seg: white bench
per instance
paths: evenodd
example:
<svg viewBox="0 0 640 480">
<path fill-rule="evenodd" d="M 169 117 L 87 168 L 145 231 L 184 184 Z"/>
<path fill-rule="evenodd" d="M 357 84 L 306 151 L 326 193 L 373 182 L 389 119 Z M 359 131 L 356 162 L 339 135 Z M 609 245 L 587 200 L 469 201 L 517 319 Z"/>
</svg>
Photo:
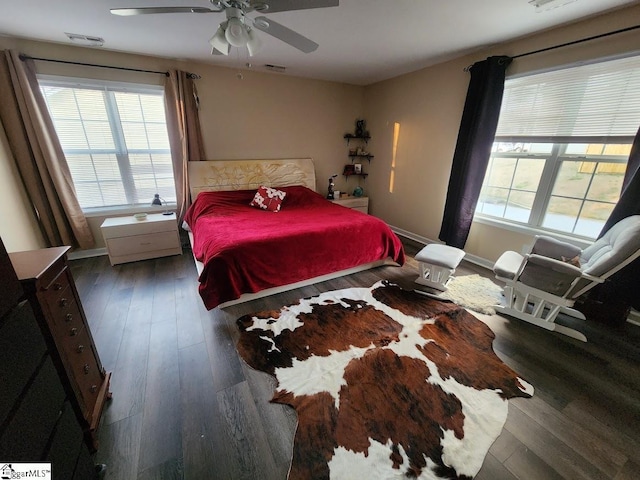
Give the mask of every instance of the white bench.
<svg viewBox="0 0 640 480">
<path fill-rule="evenodd" d="M 455 247 L 439 244 L 428 244 L 414 257 L 419 263 L 420 276 L 415 281 L 416 283 L 443 291 L 447 290 L 447 283 L 451 278 L 457 267 L 465 255 L 464 251 Z"/>
</svg>

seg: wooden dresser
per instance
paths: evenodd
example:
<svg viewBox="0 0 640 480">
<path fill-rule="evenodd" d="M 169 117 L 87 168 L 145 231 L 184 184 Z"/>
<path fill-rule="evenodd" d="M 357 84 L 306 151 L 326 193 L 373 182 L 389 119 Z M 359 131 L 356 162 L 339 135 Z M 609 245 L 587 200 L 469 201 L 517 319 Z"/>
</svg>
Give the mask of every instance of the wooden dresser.
<svg viewBox="0 0 640 480">
<path fill-rule="evenodd" d="M 56 247 L 39 250 L 13 253 L 9 254 L 11 261 L 44 336 L 53 361 L 62 379 L 65 389 L 77 416 L 81 419 L 87 443 L 92 450 L 97 449 L 97 430 L 105 401 L 110 395 L 109 389 L 110 373 L 106 373 L 99 358 L 85 314 L 77 292 L 75 284 L 67 263 L 66 254 L 70 247 Z"/>
</svg>

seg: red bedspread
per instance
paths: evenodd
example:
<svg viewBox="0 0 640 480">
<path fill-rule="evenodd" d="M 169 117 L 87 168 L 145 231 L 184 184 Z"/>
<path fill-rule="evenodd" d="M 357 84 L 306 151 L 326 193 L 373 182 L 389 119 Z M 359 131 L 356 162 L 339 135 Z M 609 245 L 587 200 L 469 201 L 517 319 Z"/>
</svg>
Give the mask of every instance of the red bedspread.
<svg viewBox="0 0 640 480">
<path fill-rule="evenodd" d="M 382 220 L 330 202 L 305 186 L 281 187 L 287 194 L 280 212 L 275 213 L 248 206 L 256 190 L 224 192 L 201 192 L 186 214 L 185 219 L 193 234 L 193 251 L 196 258 L 205 265 L 201 274 L 199 290 L 207 309 L 212 309 L 221 303 L 239 298 L 242 293 L 254 293 L 268 288 L 289 284 L 389 257 L 399 264 L 404 264 L 404 249 L 399 239 Z"/>
</svg>

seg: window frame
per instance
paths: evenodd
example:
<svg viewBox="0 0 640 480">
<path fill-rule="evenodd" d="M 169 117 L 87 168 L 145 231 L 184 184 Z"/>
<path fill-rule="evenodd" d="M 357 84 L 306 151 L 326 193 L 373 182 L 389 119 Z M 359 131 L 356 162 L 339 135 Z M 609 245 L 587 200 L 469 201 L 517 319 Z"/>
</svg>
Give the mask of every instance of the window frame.
<svg viewBox="0 0 640 480">
<path fill-rule="evenodd" d="M 566 147 L 571 144 L 606 144 L 610 145 L 619 144 L 632 145 L 635 139 L 634 135 L 590 135 L 576 136 L 502 135 L 497 134 L 494 139 L 494 147 L 490 154 L 490 160 L 497 158 L 537 158 L 544 159 L 545 163 L 529 218 L 527 223 L 483 213 L 475 209 L 473 221 L 475 222 L 533 236 L 543 234 L 570 241 L 586 247 L 592 243 L 594 238 L 570 232 L 556 230 L 542 226 L 557 178 L 563 161 L 582 161 L 608 163 L 627 163 L 628 157 L 605 155 L 580 155 L 566 154 Z M 597 59 L 587 62 L 558 66 L 557 68 L 521 73 L 508 77 L 507 81 L 525 77 L 555 72 L 588 65 L 601 64 L 639 56 L 633 54 Z M 497 152 L 497 143 L 522 143 L 533 144 L 537 143 L 552 144 L 551 153 Z M 489 171 L 487 167 L 481 188 L 485 188 L 486 175 Z M 582 200 L 581 210 L 588 195 L 588 188 Z"/>
<path fill-rule="evenodd" d="M 509 230 L 532 235 L 544 234 L 558 236 L 568 240 L 576 239 L 585 242 L 585 246 L 592 242 L 594 238 L 570 232 L 557 230 L 543 226 L 544 217 L 552 197 L 552 192 L 563 162 L 592 162 L 596 164 L 604 163 L 627 164 L 628 157 L 609 155 L 586 155 L 566 154 L 566 148 L 573 143 L 587 144 L 594 143 L 601 143 L 602 137 L 585 138 L 585 137 L 574 138 L 569 142 L 567 136 L 560 139 L 565 143 L 553 143 L 550 138 L 534 137 L 495 137 L 495 144 L 502 143 L 543 143 L 552 145 L 551 151 L 547 153 L 504 152 L 492 151 L 490 159 L 499 158 L 511 158 L 516 159 L 531 158 L 543 160 L 544 164 L 537 191 L 536 190 L 528 222 L 522 222 L 508 218 L 495 216 L 475 210 L 474 221 L 503 228 L 510 226 Z M 634 137 L 618 137 L 616 142 L 609 136 L 607 145 L 620 144 L 633 144 Z M 588 188 L 581 199 L 582 207 L 587 199 Z M 566 198 L 579 199 L 576 197 L 568 197 Z M 590 182 L 594 181 L 592 176 Z"/>
<path fill-rule="evenodd" d="M 81 207 L 86 217 L 99 216 L 110 213 L 135 213 L 149 210 L 152 198 L 148 202 L 134 202 L 136 192 L 129 156 L 142 153 L 147 154 L 166 154 L 171 156 L 171 149 L 127 149 L 119 114 L 115 110 L 116 103 L 115 92 L 161 96 L 164 102 L 164 87 L 158 84 L 136 83 L 45 74 L 37 74 L 39 87 L 45 86 L 71 88 L 102 91 L 106 92 L 108 99 L 105 104 L 109 125 L 113 136 L 114 148 L 101 150 L 88 148 L 64 150 L 65 156 L 69 154 L 74 155 L 110 154 L 115 155 L 128 204 L 108 205 L 93 207 Z M 178 204 L 174 201 L 169 201 L 166 205 L 171 208 Z"/>
</svg>

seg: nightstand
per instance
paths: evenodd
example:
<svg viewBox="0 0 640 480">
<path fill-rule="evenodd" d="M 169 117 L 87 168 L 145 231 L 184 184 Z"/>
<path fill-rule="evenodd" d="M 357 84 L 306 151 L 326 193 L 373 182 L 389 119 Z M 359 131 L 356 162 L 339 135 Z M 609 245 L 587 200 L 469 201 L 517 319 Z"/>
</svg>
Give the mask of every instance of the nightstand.
<svg viewBox="0 0 640 480">
<path fill-rule="evenodd" d="M 368 213 L 368 209 L 369 197 L 359 197 L 351 196 L 338 199 L 330 200 L 334 203 L 365 213 Z"/>
<path fill-rule="evenodd" d="M 132 216 L 111 218 L 106 218 L 101 226 L 111 265 L 173 255 L 180 255 L 182 251 L 175 212 L 170 215 L 158 214 L 150 214 L 143 220 L 138 220 Z"/>
</svg>

